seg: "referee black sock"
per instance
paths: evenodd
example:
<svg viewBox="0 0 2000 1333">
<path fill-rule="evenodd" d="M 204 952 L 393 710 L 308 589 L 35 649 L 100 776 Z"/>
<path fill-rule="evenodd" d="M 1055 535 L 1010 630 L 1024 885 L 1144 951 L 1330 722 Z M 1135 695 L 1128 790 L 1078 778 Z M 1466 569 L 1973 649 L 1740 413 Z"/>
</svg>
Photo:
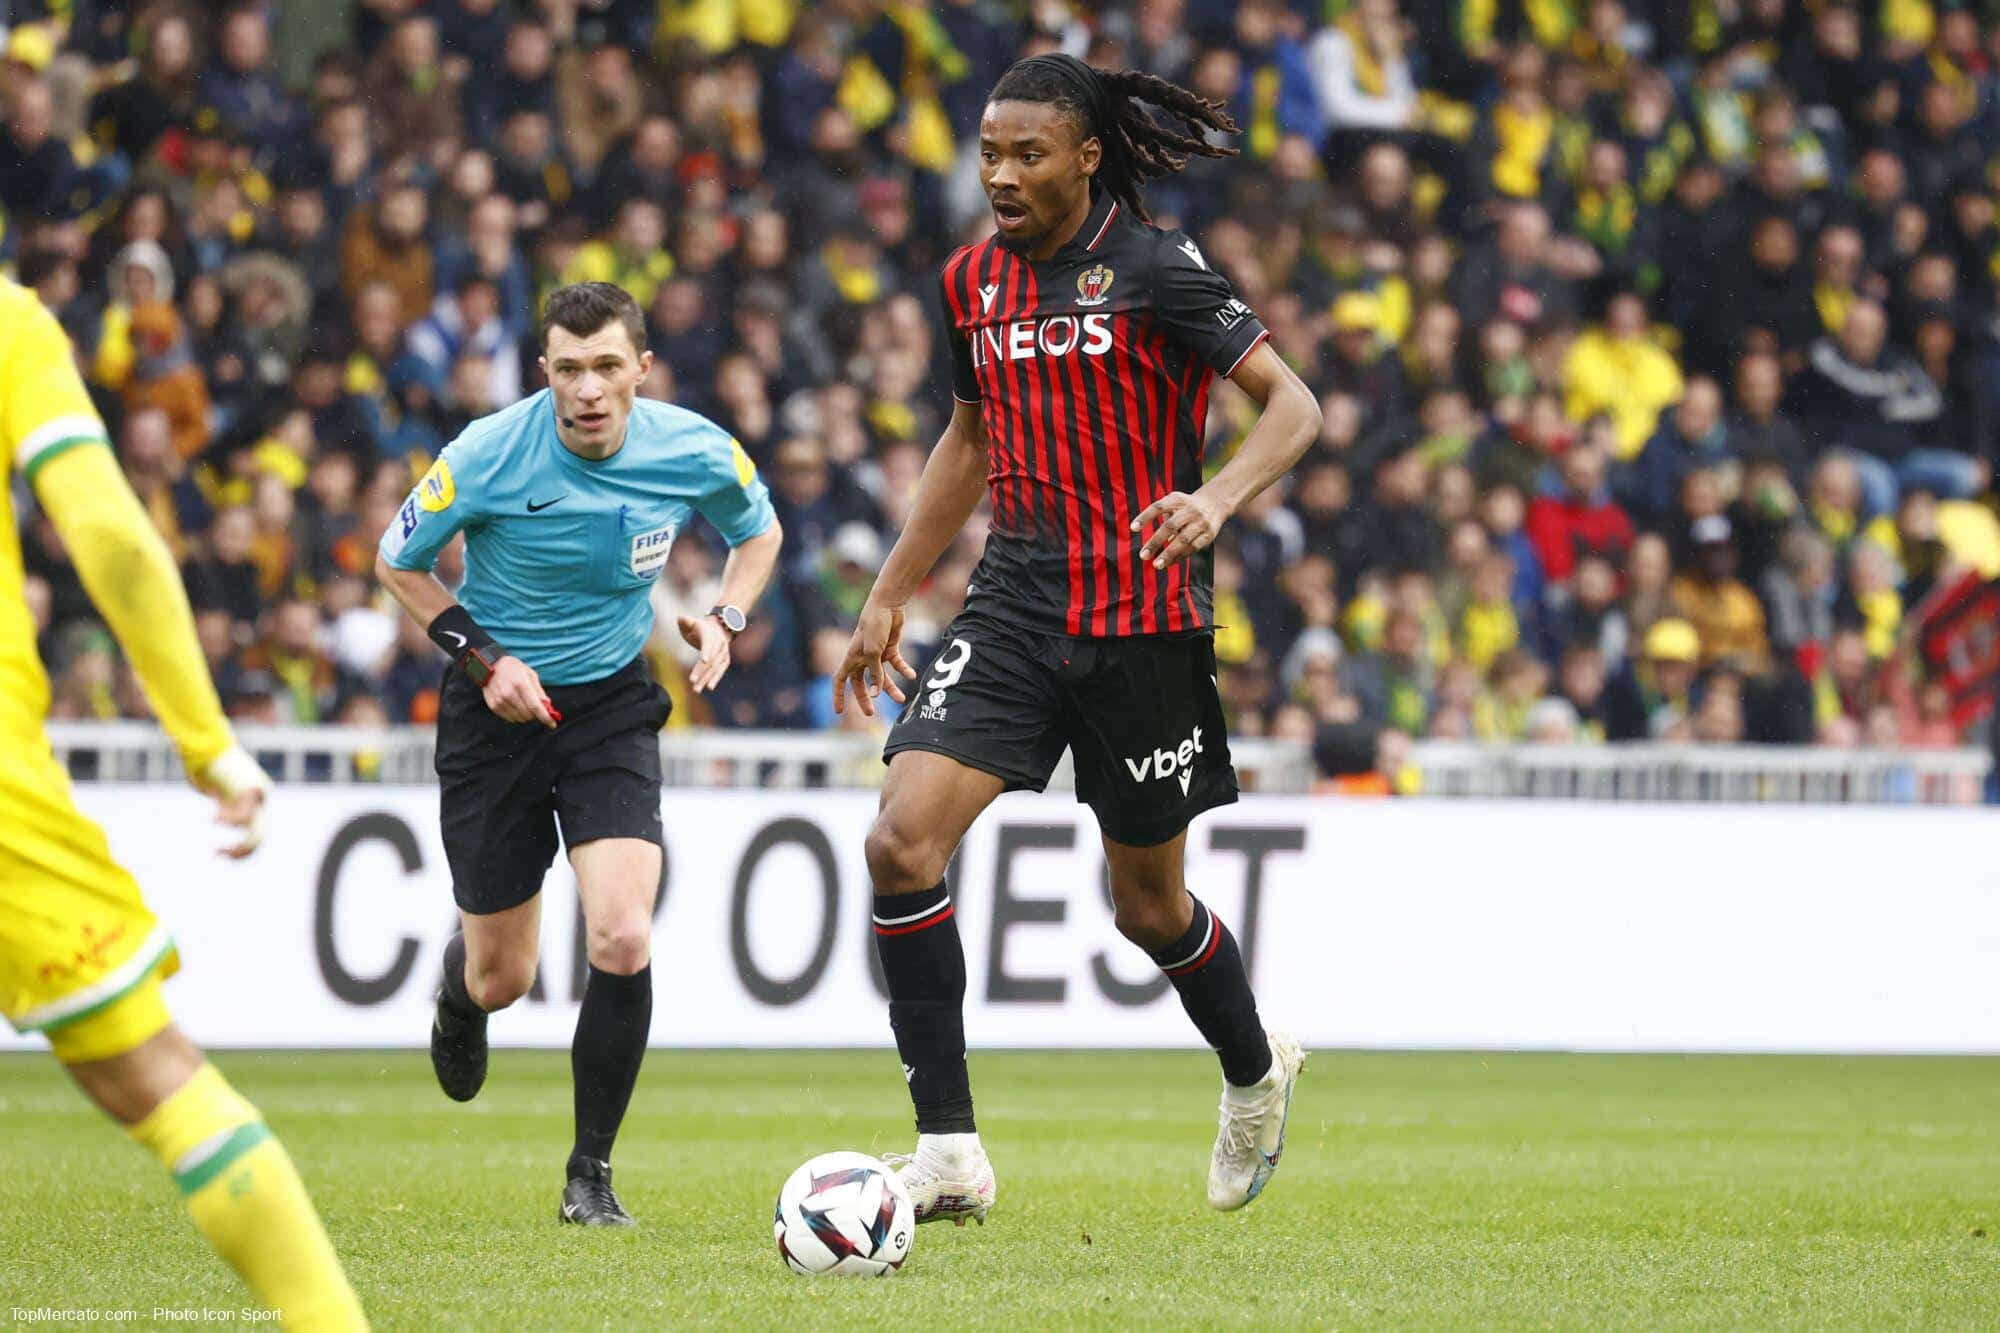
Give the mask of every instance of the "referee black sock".
<svg viewBox="0 0 2000 1333">
<path fill-rule="evenodd" d="M 890 1019 L 916 1114 L 919 1134 L 971 1133 L 975 1131 L 963 1022 L 966 969 L 954 909 L 943 883 L 915 894 L 874 897 L 873 904 L 874 938 L 890 996 Z"/>
<path fill-rule="evenodd" d="M 569 1178 L 577 1178 L 579 1158 L 609 1163 L 614 1142 L 628 1105 L 646 1051 L 653 1001 L 650 964 L 633 974 L 621 975 L 590 967 L 572 1046 L 572 1067 L 574 1087 L 575 1145 L 568 1167 Z"/>
<path fill-rule="evenodd" d="M 443 978 L 442 993 L 447 1006 L 467 1018 L 484 1017 L 486 1013 L 470 996 L 465 976 L 467 953 L 463 932 L 452 935 L 445 947 L 443 957 Z"/>
<path fill-rule="evenodd" d="M 1272 1057 L 1238 945 L 1227 926 L 1198 899 L 1190 895 L 1193 911 L 1190 927 L 1181 939 L 1151 955 L 1175 986 L 1184 1008 L 1207 1043 L 1217 1051 L 1226 1080 L 1239 1088 L 1254 1084 L 1269 1072 Z"/>
</svg>

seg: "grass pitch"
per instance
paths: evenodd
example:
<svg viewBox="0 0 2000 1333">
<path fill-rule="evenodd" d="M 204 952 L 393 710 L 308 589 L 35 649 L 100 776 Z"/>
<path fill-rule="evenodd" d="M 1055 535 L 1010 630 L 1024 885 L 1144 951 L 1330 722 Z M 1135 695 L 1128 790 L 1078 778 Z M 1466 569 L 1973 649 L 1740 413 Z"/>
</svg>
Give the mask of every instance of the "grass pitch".
<svg viewBox="0 0 2000 1333">
<path fill-rule="evenodd" d="M 987 1227 L 924 1227 L 903 1274 L 886 1281 L 805 1280 L 784 1270 L 770 1238 L 773 1198 L 792 1166 L 824 1149 L 908 1150 L 908 1105 L 890 1053 L 651 1053 L 615 1159 L 621 1196 L 642 1223 L 635 1233 L 586 1232 L 554 1223 L 571 1115 L 567 1055 L 500 1051 L 480 1100 L 460 1108 L 437 1093 L 423 1053 L 223 1054 L 217 1062 L 264 1110 L 299 1162 L 378 1328 L 957 1327 L 1824 1327 L 1995 1328 L 2000 1312 L 2000 1060 L 1622 1057 L 1323 1053 L 1313 1059 L 1294 1105 L 1285 1164 L 1263 1200 L 1235 1216 L 1209 1213 L 1201 1188 L 1218 1083 L 1203 1054 L 974 1053 L 982 1131 L 999 1173 L 999 1202 Z M 47 1057 L 0 1056 L 0 1324 L 22 1307 L 117 1310 L 242 1311 L 245 1295 L 193 1235 L 162 1175 L 85 1103 Z"/>
</svg>

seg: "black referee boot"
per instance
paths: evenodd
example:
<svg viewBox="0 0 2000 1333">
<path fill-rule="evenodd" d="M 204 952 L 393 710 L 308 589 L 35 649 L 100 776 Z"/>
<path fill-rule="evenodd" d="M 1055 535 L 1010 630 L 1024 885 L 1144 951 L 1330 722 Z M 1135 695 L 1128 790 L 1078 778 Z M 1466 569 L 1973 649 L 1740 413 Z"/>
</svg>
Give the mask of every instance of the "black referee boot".
<svg viewBox="0 0 2000 1333">
<path fill-rule="evenodd" d="M 430 1041 L 432 1064 L 441 1089 L 454 1101 L 465 1102 L 472 1100 L 482 1088 L 488 1067 L 487 1014 L 466 1015 L 451 1001 L 442 985 L 436 996 L 434 1020 Z"/>
<path fill-rule="evenodd" d="M 572 1159 L 571 1168 L 572 1174 L 565 1188 L 559 1215 L 559 1222 L 588 1226 L 632 1227 L 637 1223 L 623 1208 L 611 1187 L 611 1169 L 606 1162 L 588 1158 Z"/>
</svg>

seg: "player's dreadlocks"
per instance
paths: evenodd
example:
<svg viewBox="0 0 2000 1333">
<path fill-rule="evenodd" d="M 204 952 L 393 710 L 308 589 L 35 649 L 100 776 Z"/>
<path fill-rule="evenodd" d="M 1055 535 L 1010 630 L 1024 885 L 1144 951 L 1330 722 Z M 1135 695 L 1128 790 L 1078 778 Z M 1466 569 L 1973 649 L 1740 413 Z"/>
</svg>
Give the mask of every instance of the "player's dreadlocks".
<svg viewBox="0 0 2000 1333">
<path fill-rule="evenodd" d="M 1096 179 L 1139 219 L 1150 220 L 1140 196 L 1143 183 L 1179 172 L 1193 155 L 1217 159 L 1237 155 L 1237 148 L 1208 143 L 1206 131 L 1236 134 L 1240 129 L 1222 105 L 1159 77 L 1136 70 L 1101 70 L 1064 53 L 1025 58 L 1012 65 L 996 84 L 988 101 L 1015 100 L 1054 104 L 1078 121 L 1084 137 L 1098 137 L 1103 153 Z M 1158 122 L 1142 103 L 1155 106 L 1178 118 L 1186 132 Z"/>
</svg>

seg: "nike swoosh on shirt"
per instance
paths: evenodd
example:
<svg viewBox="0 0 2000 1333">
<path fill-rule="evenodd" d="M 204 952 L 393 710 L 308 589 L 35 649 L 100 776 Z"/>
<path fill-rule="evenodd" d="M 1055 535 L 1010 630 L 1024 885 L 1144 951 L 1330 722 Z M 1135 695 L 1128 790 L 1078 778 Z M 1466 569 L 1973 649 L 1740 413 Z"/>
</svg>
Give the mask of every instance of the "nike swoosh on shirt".
<svg viewBox="0 0 2000 1333">
<path fill-rule="evenodd" d="M 538 512 L 566 498 L 566 494 L 540 503 L 531 501 L 527 502 L 527 510 L 531 513 Z"/>
</svg>

